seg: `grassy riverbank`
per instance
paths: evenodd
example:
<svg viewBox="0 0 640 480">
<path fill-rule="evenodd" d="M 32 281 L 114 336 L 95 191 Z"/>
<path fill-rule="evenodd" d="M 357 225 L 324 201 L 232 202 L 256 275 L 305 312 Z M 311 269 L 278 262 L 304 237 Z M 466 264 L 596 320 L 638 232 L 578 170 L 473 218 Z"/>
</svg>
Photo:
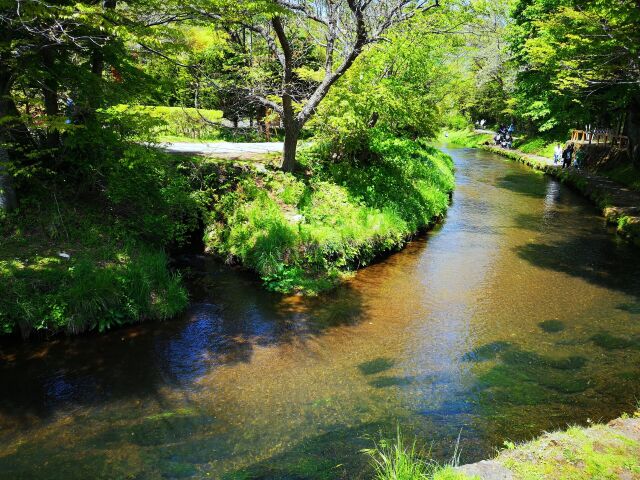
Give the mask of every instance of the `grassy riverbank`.
<svg viewBox="0 0 640 480">
<path fill-rule="evenodd" d="M 213 185 L 216 202 L 206 220 L 205 242 L 208 249 L 231 262 L 255 270 L 269 289 L 286 293 L 297 292 L 312 294 L 331 287 L 354 270 L 368 264 L 381 254 L 399 249 L 416 233 L 432 224 L 446 212 L 449 195 L 454 186 L 453 165 L 450 158 L 424 142 L 392 137 L 377 131 L 371 138 L 366 152 L 357 158 L 331 158 L 330 150 L 320 147 L 300 154 L 303 173 L 294 176 L 277 171 L 251 169 L 237 172 L 228 169 L 220 175 L 226 181 Z"/>
<path fill-rule="evenodd" d="M 437 143 L 446 143 L 457 147 L 470 148 L 474 148 L 484 144 L 487 142 L 492 142 L 492 134 L 482 133 L 478 133 L 470 129 L 465 129 L 461 130 L 450 130 L 441 132 L 437 138 Z"/>
<path fill-rule="evenodd" d="M 598 478 L 607 479 L 628 479 L 640 477 L 640 411 L 632 417 L 626 415 L 607 424 L 595 424 L 588 427 L 573 426 L 564 431 L 546 433 L 538 438 L 521 444 L 505 441 L 503 450 L 493 459 L 457 467 L 450 465 L 439 465 L 417 450 L 416 443 L 408 445 L 399 433 L 394 442 L 381 442 L 375 449 L 366 451 L 371 458 L 376 480 L 498 480 L 503 479 L 524 480 L 565 479 L 582 480 Z"/>
<path fill-rule="evenodd" d="M 183 159 L 176 159 L 136 145 L 113 149 L 97 171 L 82 171 L 82 158 L 69 159 L 68 169 L 77 169 L 76 177 L 69 175 L 65 182 L 73 182 L 73 187 L 61 184 L 59 177 L 40 173 L 29 189 L 18 184 L 20 203 L 17 211 L 0 215 L 0 310 L 0 334 L 20 333 L 25 337 L 33 333 L 48 335 L 60 332 L 77 333 L 90 330 L 103 331 L 116 326 L 144 320 L 160 320 L 172 317 L 187 305 L 187 294 L 178 275 L 169 269 L 167 249 L 187 242 L 192 231 L 197 228 L 201 202 L 190 184 Z"/>
<path fill-rule="evenodd" d="M 321 147 L 300 154 L 303 172 L 294 176 L 246 162 L 230 162 L 204 158 L 172 157 L 134 144 L 117 150 L 99 169 L 73 179 L 78 184 L 73 190 L 43 173 L 36 188 L 20 189 L 20 209 L 0 218 L 0 232 L 4 240 L 0 246 L 0 333 L 32 334 L 75 333 L 91 330 L 103 331 L 125 323 L 171 318 L 187 305 L 187 295 L 178 273 L 170 271 L 167 253 L 202 234 L 201 225 L 205 224 L 205 241 L 208 251 L 257 272 L 267 288 L 284 293 L 297 292 L 312 294 L 331 287 L 353 271 L 371 262 L 380 255 L 400 248 L 415 234 L 445 214 L 454 184 L 452 160 L 424 142 L 395 138 L 378 131 L 371 139 L 368 152 L 357 159 L 330 159 L 330 149 Z M 74 158 L 69 168 L 81 162 Z"/>
</svg>

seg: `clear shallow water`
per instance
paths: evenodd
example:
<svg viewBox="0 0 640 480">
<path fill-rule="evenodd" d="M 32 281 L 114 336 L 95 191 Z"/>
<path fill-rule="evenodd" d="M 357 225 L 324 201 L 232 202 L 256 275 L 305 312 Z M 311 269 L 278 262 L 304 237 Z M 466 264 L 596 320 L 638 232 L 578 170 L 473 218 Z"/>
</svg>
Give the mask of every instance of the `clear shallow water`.
<svg viewBox="0 0 640 480">
<path fill-rule="evenodd" d="M 608 232 L 603 220 L 588 203 L 555 181 L 481 150 L 451 150 L 457 165 L 457 189 L 444 225 L 385 260 L 362 271 L 344 287 L 314 300 L 280 296 L 263 291 L 250 275 L 230 270 L 204 258 L 190 258 L 193 270 L 201 272 L 194 284 L 194 304 L 183 318 L 162 324 L 142 325 L 100 336 L 55 340 L 45 344 L 0 347 L 0 478 L 366 478 L 365 457 L 358 450 L 372 446 L 372 439 L 395 434 L 396 425 L 429 445 L 436 458 L 449 459 L 460 431 L 463 462 L 490 456 L 505 439 L 526 440 L 546 430 L 591 420 L 607 420 L 633 408 L 640 391 L 640 255 Z"/>
</svg>

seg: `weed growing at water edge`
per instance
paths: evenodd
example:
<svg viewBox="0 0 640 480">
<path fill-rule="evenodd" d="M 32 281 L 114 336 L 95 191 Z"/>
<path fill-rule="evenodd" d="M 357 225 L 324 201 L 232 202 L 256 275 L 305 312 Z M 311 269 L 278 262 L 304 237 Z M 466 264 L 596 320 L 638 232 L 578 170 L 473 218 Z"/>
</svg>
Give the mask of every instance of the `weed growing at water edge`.
<svg viewBox="0 0 640 480">
<path fill-rule="evenodd" d="M 457 445 L 452 459 L 449 463 L 443 465 L 429 458 L 429 454 L 418 449 L 416 439 L 408 446 L 398 426 L 395 440 L 381 440 L 371 449 L 366 449 L 362 452 L 369 457 L 375 473 L 375 480 L 477 480 L 456 471 L 454 467 L 458 465 L 458 455 Z"/>
</svg>

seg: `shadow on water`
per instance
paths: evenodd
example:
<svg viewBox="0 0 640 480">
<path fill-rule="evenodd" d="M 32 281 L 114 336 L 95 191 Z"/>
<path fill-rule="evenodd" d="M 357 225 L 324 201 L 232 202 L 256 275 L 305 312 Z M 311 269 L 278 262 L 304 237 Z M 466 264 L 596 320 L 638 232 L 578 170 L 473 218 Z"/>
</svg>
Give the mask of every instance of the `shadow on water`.
<svg viewBox="0 0 640 480">
<path fill-rule="evenodd" d="M 227 474 L 221 477 L 225 480 L 265 479 L 284 480 L 301 480 L 360 479 L 371 478 L 371 473 L 367 458 L 362 452 L 354 456 L 354 452 L 373 447 L 374 442 L 393 420 L 367 423 L 352 427 L 338 428 L 312 437 L 304 440 L 285 451 L 249 466 Z"/>
<path fill-rule="evenodd" d="M 640 258 L 632 252 L 630 246 L 604 241 L 595 236 L 586 234 L 573 236 L 568 239 L 559 239 L 554 243 L 540 243 L 532 242 L 515 248 L 517 255 L 523 259 L 538 267 L 564 273 L 573 277 L 578 277 L 592 284 L 614 290 L 637 297 L 640 287 L 640 278 L 634 273 L 640 271 Z M 636 303 L 631 305 L 635 309 Z"/>
<path fill-rule="evenodd" d="M 372 375 L 380 373 L 390 369 L 395 365 L 395 361 L 392 359 L 384 357 L 380 357 L 369 361 L 358 364 L 358 369 L 365 375 Z"/>
<path fill-rule="evenodd" d="M 255 347 L 305 341 L 322 334 L 327 328 L 360 322 L 363 308 L 360 293 L 346 286 L 331 293 L 331 302 L 322 296 L 314 298 L 286 297 L 262 290 L 250 275 L 227 270 L 217 264 L 206 261 L 208 271 L 194 279 L 208 284 L 206 294 L 197 294 L 201 303 L 194 303 L 182 318 L 163 323 L 138 325 L 101 335 L 89 335 L 73 338 L 59 338 L 40 345 L 29 344 L 0 346 L 0 384 L 13 386 L 4 391 L 0 399 L 0 420 L 5 418 L 14 423 L 28 422 L 30 418 L 47 416 L 72 405 L 89 405 L 126 398 L 153 400 L 162 405 L 161 387 L 169 385 L 190 389 L 196 388 L 195 381 L 215 367 L 251 361 Z"/>
<path fill-rule="evenodd" d="M 485 366 L 481 366 L 475 387 L 477 404 L 486 414 L 499 413 L 507 406 L 518 406 L 541 405 L 548 403 L 570 403 L 570 397 L 583 392 L 593 385 L 584 367 L 589 363 L 586 357 L 576 355 L 556 358 L 527 350 L 508 342 L 494 342 L 477 348 L 463 356 L 463 361 L 478 363 L 490 362 Z"/>
<path fill-rule="evenodd" d="M 549 333 L 557 333 L 563 331 L 565 328 L 565 323 L 559 320 L 547 320 L 539 323 L 538 325 L 544 332 Z"/>
<path fill-rule="evenodd" d="M 22 444 L 15 453 L 0 458 L 0 468 L 3 474 L 11 475 L 30 470 L 30 464 L 38 465 L 38 478 L 116 478 L 180 478 L 203 477 L 244 480 L 251 479 L 342 479 L 370 478 L 368 459 L 360 450 L 373 447 L 375 440 L 392 435 L 388 427 L 396 422 L 392 418 L 349 426 L 335 426 L 286 446 L 272 445 L 278 453 L 259 456 L 242 445 L 233 443 L 226 432 L 216 424 L 215 420 L 192 411 L 183 410 L 167 415 L 157 415 L 130 422 L 123 426 L 115 426 L 93 437 L 82 439 L 76 462 L 71 463 L 61 455 L 53 455 L 34 444 Z M 128 458 L 125 466 L 112 461 L 111 454 L 122 447 L 123 443 L 145 448 L 139 456 Z M 234 457 L 239 454 L 256 462 L 224 474 L 216 469 L 217 463 Z M 118 457 L 121 463 L 125 454 Z"/>
<path fill-rule="evenodd" d="M 543 198 L 547 193 L 546 179 L 538 178 L 527 171 L 520 172 L 508 173 L 497 180 L 496 185 L 497 187 L 509 190 L 513 192 L 535 198 Z"/>
</svg>

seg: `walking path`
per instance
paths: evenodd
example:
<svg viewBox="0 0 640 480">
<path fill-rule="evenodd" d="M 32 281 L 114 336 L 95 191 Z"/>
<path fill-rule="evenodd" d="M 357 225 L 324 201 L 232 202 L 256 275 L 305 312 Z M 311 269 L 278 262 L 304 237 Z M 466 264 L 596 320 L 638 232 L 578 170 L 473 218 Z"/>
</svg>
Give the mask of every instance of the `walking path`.
<svg viewBox="0 0 640 480">
<path fill-rule="evenodd" d="M 161 148 L 165 151 L 171 153 L 184 154 L 207 155 L 223 158 L 232 159 L 249 159 L 271 153 L 279 153 L 283 151 L 283 142 L 236 143 L 230 142 L 217 142 L 203 143 L 181 142 L 167 142 L 161 144 Z"/>
<path fill-rule="evenodd" d="M 557 178 L 562 182 L 579 191 L 596 204 L 601 210 L 607 221 L 617 226 L 617 232 L 640 247 L 640 193 L 613 181 L 606 177 L 574 168 L 563 169 L 560 165 L 554 165 L 553 160 L 546 157 L 527 154 L 516 150 L 507 150 L 493 146 L 482 146 L 482 148 L 525 164 Z"/>
</svg>

